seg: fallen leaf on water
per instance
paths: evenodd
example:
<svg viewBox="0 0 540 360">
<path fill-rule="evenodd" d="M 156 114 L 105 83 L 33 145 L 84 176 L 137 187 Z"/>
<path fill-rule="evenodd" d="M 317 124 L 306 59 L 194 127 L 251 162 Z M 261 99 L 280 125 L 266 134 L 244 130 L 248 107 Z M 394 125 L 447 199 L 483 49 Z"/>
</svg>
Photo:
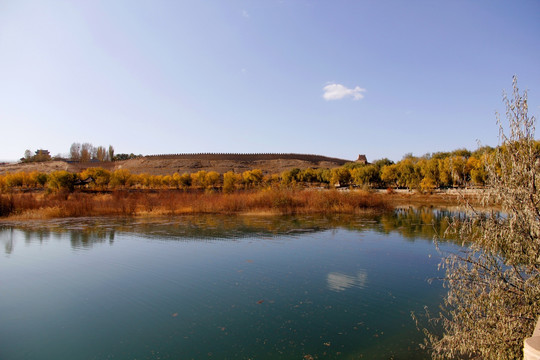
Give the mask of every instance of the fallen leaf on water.
<svg viewBox="0 0 540 360">
<path fill-rule="evenodd" d="M 261 304 L 265 301 L 264 300 L 261 300 L 257 301 L 257 304 Z"/>
<path fill-rule="evenodd" d="M 246 260 L 246 262 L 251 263 L 253 263 L 253 260 Z"/>
<path fill-rule="evenodd" d="M 175 317 L 179 316 L 178 315 L 178 313 L 174 313 L 170 316 Z"/>
</svg>

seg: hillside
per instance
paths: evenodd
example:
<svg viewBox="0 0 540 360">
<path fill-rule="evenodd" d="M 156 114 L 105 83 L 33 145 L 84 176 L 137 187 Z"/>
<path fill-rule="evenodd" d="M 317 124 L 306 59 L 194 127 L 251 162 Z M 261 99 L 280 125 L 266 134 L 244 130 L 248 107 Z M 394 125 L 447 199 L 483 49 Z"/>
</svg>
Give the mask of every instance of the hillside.
<svg viewBox="0 0 540 360">
<path fill-rule="evenodd" d="M 22 171 L 29 172 L 36 171 L 48 173 L 59 170 L 66 170 L 72 172 L 79 172 L 89 167 L 102 167 L 109 170 L 126 169 L 135 174 L 147 173 L 153 175 L 171 175 L 176 172 L 181 173 L 193 173 L 201 170 L 222 173 L 229 171 L 240 173 L 247 170 L 260 169 L 266 174 L 278 173 L 295 168 L 303 169 L 308 168 L 333 168 L 341 166 L 350 160 L 332 158 L 318 155 L 296 154 L 180 154 L 176 155 L 156 155 L 127 160 L 111 162 L 90 162 L 84 163 L 56 161 L 9 164 L 0 165 L 0 174 L 8 172 L 12 173 Z"/>
</svg>

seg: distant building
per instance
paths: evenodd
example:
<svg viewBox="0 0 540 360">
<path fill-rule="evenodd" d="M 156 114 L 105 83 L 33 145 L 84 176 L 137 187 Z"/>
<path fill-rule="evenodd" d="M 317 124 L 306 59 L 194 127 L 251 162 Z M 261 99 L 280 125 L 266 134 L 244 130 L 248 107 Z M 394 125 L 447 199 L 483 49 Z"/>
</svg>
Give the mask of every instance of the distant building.
<svg viewBox="0 0 540 360">
<path fill-rule="evenodd" d="M 40 149 L 35 151 L 35 155 L 32 156 L 32 154 L 30 150 L 26 150 L 25 152 L 25 156 L 19 160 L 22 162 L 39 162 L 48 161 L 52 159 L 49 150 Z"/>
<path fill-rule="evenodd" d="M 35 155 L 38 156 L 46 157 L 50 158 L 50 152 L 48 150 L 40 149 L 35 151 Z"/>
<path fill-rule="evenodd" d="M 362 154 L 361 153 L 358 157 L 358 159 L 354 162 L 364 164 L 368 164 L 367 158 L 366 155 Z"/>
</svg>

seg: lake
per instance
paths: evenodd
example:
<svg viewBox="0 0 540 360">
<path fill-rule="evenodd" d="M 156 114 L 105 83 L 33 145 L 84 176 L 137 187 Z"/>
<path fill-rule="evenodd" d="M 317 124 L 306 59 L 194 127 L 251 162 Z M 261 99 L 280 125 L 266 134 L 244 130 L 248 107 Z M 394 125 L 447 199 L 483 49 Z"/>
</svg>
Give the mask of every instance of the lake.
<svg viewBox="0 0 540 360">
<path fill-rule="evenodd" d="M 423 338 L 411 318 L 411 311 L 422 314 L 425 304 L 435 311 L 445 293 L 440 282 L 428 283 L 428 279 L 444 275 L 436 270 L 441 258 L 432 240 L 435 231 L 444 231 L 444 212 L 403 210 L 392 214 L 320 217 L 197 216 L 151 219 L 71 219 L 1 225 L 0 234 L 0 359 L 360 359 L 417 359 L 430 358 L 418 347 Z M 441 243 L 441 250 L 457 249 L 455 244 Z"/>
</svg>

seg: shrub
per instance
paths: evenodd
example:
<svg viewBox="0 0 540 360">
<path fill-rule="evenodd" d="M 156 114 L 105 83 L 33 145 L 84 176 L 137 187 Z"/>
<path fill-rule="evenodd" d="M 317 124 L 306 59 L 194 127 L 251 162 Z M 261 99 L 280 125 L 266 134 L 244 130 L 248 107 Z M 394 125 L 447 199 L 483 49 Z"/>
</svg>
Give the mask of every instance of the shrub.
<svg viewBox="0 0 540 360">
<path fill-rule="evenodd" d="M 531 335 L 540 312 L 540 178 L 538 173 L 540 165 L 534 134 L 535 119 L 527 116 L 527 93 L 520 94 L 514 77 L 513 99 L 504 98 L 509 122 L 510 136 L 506 136 L 501 124 L 501 146 L 487 165 L 487 191 L 484 201 L 494 200 L 501 205 L 504 217 L 493 213 L 488 216 L 474 213 L 467 221 L 454 223 L 455 232 L 471 246 L 464 253 L 450 254 L 443 262 L 446 272 L 445 282 L 449 290 L 445 299 L 443 312 L 433 320 L 442 324 L 445 334 L 440 338 L 426 330 L 427 344 L 432 348 L 434 358 L 442 359 L 457 358 L 506 359 L 522 358 L 523 340 Z"/>
</svg>

